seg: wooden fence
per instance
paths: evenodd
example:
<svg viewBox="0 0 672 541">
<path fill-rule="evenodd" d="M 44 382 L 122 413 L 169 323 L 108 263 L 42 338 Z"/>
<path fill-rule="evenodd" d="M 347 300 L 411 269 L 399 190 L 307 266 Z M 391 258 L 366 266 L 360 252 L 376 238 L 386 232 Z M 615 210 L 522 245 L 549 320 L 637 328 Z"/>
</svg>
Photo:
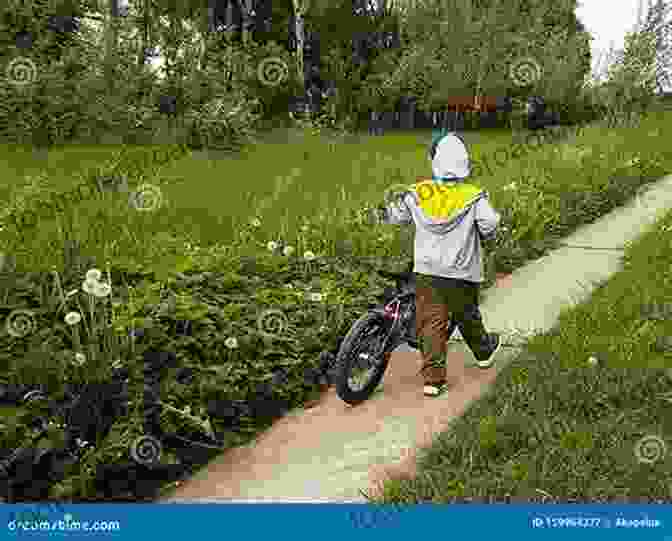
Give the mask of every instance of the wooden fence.
<svg viewBox="0 0 672 541">
<path fill-rule="evenodd" d="M 445 107 L 441 110 L 431 111 L 424 111 L 418 110 L 414 102 L 408 99 L 402 99 L 395 110 L 382 112 L 371 111 L 367 120 L 368 132 L 374 135 L 379 135 L 391 130 L 436 129 L 463 130 L 500 127 L 509 125 L 512 119 L 513 108 L 511 100 L 506 98 L 484 97 L 475 102 L 474 98 L 469 96 L 456 96 L 447 99 Z"/>
</svg>

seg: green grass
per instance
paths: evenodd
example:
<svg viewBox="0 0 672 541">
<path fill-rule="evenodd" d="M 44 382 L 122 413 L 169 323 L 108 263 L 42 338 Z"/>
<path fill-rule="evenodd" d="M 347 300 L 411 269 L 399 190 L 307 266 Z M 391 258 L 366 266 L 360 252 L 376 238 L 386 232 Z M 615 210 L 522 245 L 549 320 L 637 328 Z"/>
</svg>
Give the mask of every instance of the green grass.
<svg viewBox="0 0 672 541">
<path fill-rule="evenodd" d="M 252 217 L 259 217 L 262 223 L 260 231 L 270 238 L 279 237 L 295 243 L 298 230 L 303 223 L 321 215 L 331 224 L 343 223 L 350 211 L 381 192 L 396 179 L 414 180 L 432 174 L 427 154 L 431 133 L 422 133 L 397 133 L 382 137 L 363 137 L 353 142 L 334 141 L 332 145 L 319 138 L 307 137 L 290 144 L 284 142 L 260 145 L 248 150 L 243 157 L 221 161 L 186 158 L 166 170 L 167 174 L 178 177 L 189 175 L 198 181 L 176 186 L 168 193 L 169 199 L 180 202 L 180 213 L 186 213 L 204 230 L 220 232 L 212 242 L 233 242 L 235 231 L 247 224 Z M 477 155 L 496 142 L 511 139 L 505 131 L 466 138 L 475 140 L 472 151 Z M 217 220 L 226 216 L 229 226 L 223 231 Z"/>
<path fill-rule="evenodd" d="M 79 145 L 71 145 L 56 147 L 46 150 L 38 150 L 22 145 L 9 145 L 3 144 L 2 160 L 0 164 L 0 170 L 2 174 L 0 183 L 4 189 L 10 188 L 25 175 L 36 174 L 41 171 L 46 171 L 50 179 L 56 183 L 67 183 L 72 181 L 72 174 L 90 167 L 98 165 L 100 161 L 109 158 L 119 148 L 111 145 L 97 145 L 93 146 Z"/>
<path fill-rule="evenodd" d="M 130 259 L 142 260 L 145 267 L 164 267 L 168 264 L 158 248 L 164 237 L 176 243 L 189 241 L 204 247 L 238 244 L 242 231 L 255 216 L 262 222 L 253 250 L 263 248 L 268 241 L 280 238 L 303 249 L 323 253 L 333 251 L 334 240 L 348 238 L 350 230 L 346 222 L 364 203 L 377 197 L 392 182 L 407 182 L 432 174 L 426 154 L 431 133 L 411 133 L 377 137 L 359 137 L 353 142 L 297 135 L 291 141 L 267 142 L 247 148 L 239 155 L 216 158 L 212 154 L 196 153 L 161 169 L 146 179 L 130 179 L 131 188 L 146 181 L 160 188 L 165 204 L 161 213 L 138 213 L 130 209 L 125 196 L 110 195 L 106 199 L 84 201 L 66 217 L 47 213 L 22 239 L 13 238 L 1 248 L 16 255 L 31 269 L 44 271 L 59 265 L 64 239 L 77 236 L 87 254 L 116 263 Z M 31 150 L 20 147 L 4 147 L 1 152 L 5 157 L 2 191 L 7 200 L 14 201 L 24 194 L 36 200 L 49 199 L 47 192 L 63 193 L 82 182 L 78 175 L 89 169 L 100 168 L 116 149 L 112 147 L 73 147 L 55 149 L 36 157 Z M 475 157 L 497 142 L 511 139 L 506 132 L 493 131 L 492 136 L 466 136 L 477 141 L 471 147 Z M 302 245 L 300 226 L 310 222 L 319 222 L 327 235 L 320 234 L 310 246 Z M 44 186 L 30 190 L 28 176 L 45 173 Z M 158 247 L 153 253 L 144 253 L 148 245 Z M 108 247 L 114 239 L 116 247 Z"/>
<path fill-rule="evenodd" d="M 255 145 L 234 156 L 227 154 L 216 159 L 212 153 L 195 153 L 163 168 L 145 179 L 130 179 L 131 188 L 145 182 L 159 186 L 165 205 L 160 213 L 137 213 L 128 208 L 127 198 L 110 195 L 105 201 L 93 200 L 83 202 L 66 217 L 47 216 L 21 240 L 0 247 L 22 259 L 31 269 L 46 270 L 60 264 L 63 240 L 76 235 L 87 253 L 99 259 L 120 263 L 130 258 L 142 261 L 144 266 L 165 268 L 168 263 L 157 248 L 151 255 L 145 248 L 160 245 L 166 238 L 207 247 L 239 244 L 241 233 L 255 216 L 262 222 L 251 250 L 263 249 L 268 241 L 281 239 L 303 250 L 333 255 L 335 245 L 350 237 L 352 215 L 370 201 L 379 200 L 386 187 L 399 182 L 410 182 L 432 175 L 427 153 L 431 132 L 395 133 L 385 137 L 357 136 L 352 142 L 300 135 Z M 27 149 L 4 148 L 1 153 L 10 157 L 5 164 L 4 189 L 14 188 L 8 199 L 13 200 L 24 191 L 30 193 L 25 176 L 45 172 L 48 191 L 66 192 L 79 183 L 78 174 L 109 159 L 115 147 L 76 147 L 53 149 L 47 156 L 36 158 Z M 465 133 L 474 161 L 511 145 L 512 135 L 500 129 Z M 500 190 L 504 179 L 495 177 L 474 179 L 490 191 Z M 299 229 L 307 223 L 318 224 L 319 230 L 308 246 Z M 394 233 L 396 243 L 392 250 L 399 250 L 399 243 L 410 246 L 407 232 Z M 33 195 L 38 199 L 47 197 L 40 188 Z M 113 240 L 117 242 L 115 248 L 105 247 Z"/>
<path fill-rule="evenodd" d="M 165 203 L 159 211 L 142 213 L 129 207 L 127 194 L 111 194 L 85 201 L 56 218 L 43 221 L 22 239 L 5 230 L 0 237 L 0 248 L 20 260 L 22 270 L 41 272 L 64 266 L 62 256 L 64 240 L 78 240 L 85 255 L 94 256 L 101 269 L 108 260 L 112 269 L 155 271 L 161 284 L 184 296 L 209 303 L 207 319 L 199 308 L 188 306 L 180 317 L 203 324 L 203 336 L 169 342 L 182 360 L 213 370 L 230 361 L 221 343 L 231 335 L 249 339 L 243 362 L 235 374 L 237 380 L 223 378 L 223 389 L 240 391 L 240 380 L 251 386 L 266 376 L 268 364 L 281 361 L 297 372 L 321 349 L 330 349 L 376 292 L 377 280 L 353 255 L 377 258 L 380 266 L 390 266 L 395 256 L 410 254 L 412 230 L 366 224 L 357 213 L 362 206 L 380 202 L 385 188 L 432 174 L 427 154 L 431 133 L 395 133 L 382 137 L 361 136 L 345 141 L 295 135 L 249 147 L 241 155 L 217 158 L 200 153 L 129 179 L 132 189 L 145 182 L 159 186 Z M 672 165 L 672 156 L 664 142 L 670 138 L 668 117 L 647 119 L 638 129 L 592 127 L 563 143 L 528 149 L 522 158 L 512 154 L 490 172 L 472 180 L 487 189 L 511 234 L 487 251 L 486 287 L 495 270 L 510 270 L 542 254 L 555 240 L 629 199 L 648 175 L 655 179 Z M 30 152 L 1 151 L 14 156 L 4 184 L 23 187 L 12 191 L 11 200 L 22 194 L 35 201 L 72 188 L 85 165 L 79 157 L 87 155 L 96 168 L 117 149 L 76 147 L 51 151 L 47 161 L 33 163 Z M 291 343 L 258 344 L 252 332 L 261 310 L 280 307 L 300 334 L 299 347 Z M 499 130 L 465 134 L 474 160 L 481 160 L 499 148 L 512 149 L 513 135 Z M 344 259 L 329 267 L 269 253 L 265 244 L 279 239 L 296 248 L 298 257 L 306 251 Z M 169 395 L 175 405 L 201 407 L 200 390 L 189 388 Z M 44 177 L 45 186 L 30 193 L 22 174 L 46 169 L 55 172 Z M 312 315 L 338 308 L 345 317 L 329 319 L 329 332 L 317 331 Z M 147 289 L 139 286 L 134 310 L 124 305 L 120 310 L 130 318 L 151 301 L 143 296 Z M 304 302 L 303 291 L 322 291 L 329 300 L 324 307 Z M 238 264 L 240 255 L 265 253 L 252 271 Z M 165 280 L 178 271 L 199 272 L 188 285 Z M 70 271 L 65 290 L 80 287 L 81 275 Z M 188 244 L 207 249 L 204 257 L 196 257 Z M 652 144 L 646 133 L 658 129 L 658 144 Z M 21 352 L 0 352 L 8 359 L 22 358 Z M 624 165 L 634 156 L 640 159 L 641 166 Z M 118 444 L 113 458 L 100 451 L 106 460 L 117 459 L 120 452 Z M 255 216 L 261 223 L 258 228 L 248 226 Z M 223 276 L 205 276 L 225 268 Z M 1 335 L 3 347 L 14 342 Z M 296 291 L 282 287 L 291 280 Z M 44 317 L 55 315 L 45 308 Z"/>
</svg>

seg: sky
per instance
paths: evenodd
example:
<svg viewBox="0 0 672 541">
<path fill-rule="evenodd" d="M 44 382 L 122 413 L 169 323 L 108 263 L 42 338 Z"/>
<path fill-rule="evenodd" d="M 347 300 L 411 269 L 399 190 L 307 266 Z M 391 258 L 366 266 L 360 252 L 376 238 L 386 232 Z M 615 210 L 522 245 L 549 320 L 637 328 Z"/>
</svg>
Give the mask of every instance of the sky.
<svg viewBox="0 0 672 541">
<path fill-rule="evenodd" d="M 592 57 L 593 69 L 599 69 L 604 63 L 611 45 L 617 50 L 623 48 L 625 35 L 634 29 L 638 21 L 638 13 L 642 10 L 645 16 L 649 8 L 649 0 L 579 0 L 579 6 L 576 12 L 578 18 L 595 39 L 592 43 Z"/>
</svg>

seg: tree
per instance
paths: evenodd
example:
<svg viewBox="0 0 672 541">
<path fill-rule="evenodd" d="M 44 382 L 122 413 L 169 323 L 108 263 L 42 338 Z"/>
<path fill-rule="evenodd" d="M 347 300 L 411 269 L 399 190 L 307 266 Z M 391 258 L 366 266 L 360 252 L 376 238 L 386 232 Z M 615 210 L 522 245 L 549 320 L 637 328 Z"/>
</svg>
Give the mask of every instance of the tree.
<svg viewBox="0 0 672 541">
<path fill-rule="evenodd" d="M 107 65 L 106 65 L 109 89 L 112 96 L 115 91 L 115 67 L 117 63 L 116 53 L 118 36 L 119 0 L 108 0 L 108 17 L 109 15 L 107 33 L 108 31 L 107 48 Z"/>
<path fill-rule="evenodd" d="M 657 92 L 662 93 L 664 88 L 670 84 L 670 61 L 672 58 L 672 43 L 670 39 L 672 32 L 672 21 L 666 21 L 672 11 L 672 5 L 663 3 L 663 0 L 659 0 L 647 15 L 646 21 L 641 29 L 641 33 L 652 37 L 654 41 L 652 53 L 653 57 L 650 61 L 649 66 L 644 66 L 645 69 L 651 69 L 655 82 Z"/>
<path fill-rule="evenodd" d="M 599 99 L 605 101 L 612 116 L 625 114 L 629 116 L 645 109 L 653 100 L 656 93 L 660 93 L 669 81 L 669 63 L 671 50 L 669 38 L 672 22 L 665 22 L 665 16 L 670 12 L 670 6 L 660 1 L 647 13 L 646 20 L 633 32 L 626 35 L 624 49 L 618 52 L 614 61 L 607 70 L 607 80 L 594 91 L 599 93 Z"/>
<path fill-rule="evenodd" d="M 239 4 L 242 17 L 242 35 L 243 43 L 247 43 L 251 36 L 252 28 L 254 25 L 254 16 L 255 14 L 253 4 L 253 0 L 239 0 Z"/>
<path fill-rule="evenodd" d="M 327 0 L 292 0 L 293 11 L 292 16 L 293 28 L 289 31 L 292 31 L 296 46 L 296 75 L 303 92 L 302 97 L 309 110 L 312 109 L 309 97 L 310 83 L 307 73 L 305 62 L 307 38 L 320 35 L 320 25 L 316 22 L 319 20 L 324 20 L 325 13 L 330 9 L 330 2 Z"/>
<path fill-rule="evenodd" d="M 150 36 L 151 14 L 151 0 L 142 0 L 142 14 L 139 25 L 141 36 L 141 42 L 140 51 L 138 57 L 138 65 L 142 68 L 146 63 L 151 40 Z"/>
<path fill-rule="evenodd" d="M 305 31 L 304 24 L 304 17 L 310 0 L 292 0 L 292 4 L 294 9 L 294 33 L 296 38 L 297 48 L 296 54 L 297 64 L 297 76 L 305 92 L 304 53 Z"/>
<path fill-rule="evenodd" d="M 332 1 L 327 4 L 318 5 L 307 14 L 307 20 L 313 36 L 319 37 L 320 65 L 319 77 L 321 86 L 327 99 L 325 106 L 326 110 L 338 111 L 339 117 L 344 118 L 353 117 L 355 112 L 378 107 L 380 96 L 376 89 L 377 81 L 366 82 L 367 78 L 380 71 L 393 68 L 391 63 L 388 67 L 383 57 L 392 57 L 391 51 L 387 51 L 385 41 L 394 42 L 390 35 L 396 36 L 395 29 L 397 14 L 392 15 L 390 9 L 381 3 L 369 9 L 364 5 L 344 0 Z"/>
<path fill-rule="evenodd" d="M 532 2 L 528 0 L 517 0 L 505 3 L 500 0 L 477 1 L 453 0 L 446 1 L 428 0 L 404 13 L 405 28 L 404 39 L 407 46 L 397 66 L 387 74 L 384 86 L 388 93 L 398 95 L 410 94 L 416 98 L 421 109 L 430 110 L 444 105 L 450 96 L 473 96 L 476 103 L 480 95 L 526 97 L 533 93 L 555 93 L 552 101 L 572 92 L 568 89 L 579 85 L 584 77 L 578 75 L 589 68 L 589 47 L 574 14 L 575 2 Z M 511 73 L 515 63 L 538 72 L 529 85 L 522 85 L 512 80 Z M 546 73 L 554 73 L 557 62 L 570 53 L 562 69 L 564 79 L 557 75 L 545 82 Z M 563 49 L 557 50 L 547 44 L 549 35 L 557 35 L 554 44 L 580 34 L 571 44 L 562 43 Z M 574 52 L 571 47 L 580 47 Z"/>
</svg>

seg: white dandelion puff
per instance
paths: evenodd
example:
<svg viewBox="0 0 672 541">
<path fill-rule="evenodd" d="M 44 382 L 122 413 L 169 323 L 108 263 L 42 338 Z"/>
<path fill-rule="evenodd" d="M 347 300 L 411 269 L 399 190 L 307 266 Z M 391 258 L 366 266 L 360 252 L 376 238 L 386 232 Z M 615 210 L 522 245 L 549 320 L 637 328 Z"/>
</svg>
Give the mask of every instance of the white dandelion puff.
<svg viewBox="0 0 672 541">
<path fill-rule="evenodd" d="M 86 280 L 94 282 L 96 281 L 100 281 L 102 277 L 102 272 L 99 270 L 94 268 L 87 271 L 86 276 Z"/>
<path fill-rule="evenodd" d="M 78 324 L 81 320 L 82 318 L 80 313 L 76 312 L 69 312 L 65 317 L 64 319 L 66 324 L 70 325 L 70 326 Z"/>
<path fill-rule="evenodd" d="M 93 293 L 95 296 L 101 298 L 109 296 L 111 292 L 111 288 L 109 284 L 105 283 L 98 283 L 94 288 Z"/>
</svg>

